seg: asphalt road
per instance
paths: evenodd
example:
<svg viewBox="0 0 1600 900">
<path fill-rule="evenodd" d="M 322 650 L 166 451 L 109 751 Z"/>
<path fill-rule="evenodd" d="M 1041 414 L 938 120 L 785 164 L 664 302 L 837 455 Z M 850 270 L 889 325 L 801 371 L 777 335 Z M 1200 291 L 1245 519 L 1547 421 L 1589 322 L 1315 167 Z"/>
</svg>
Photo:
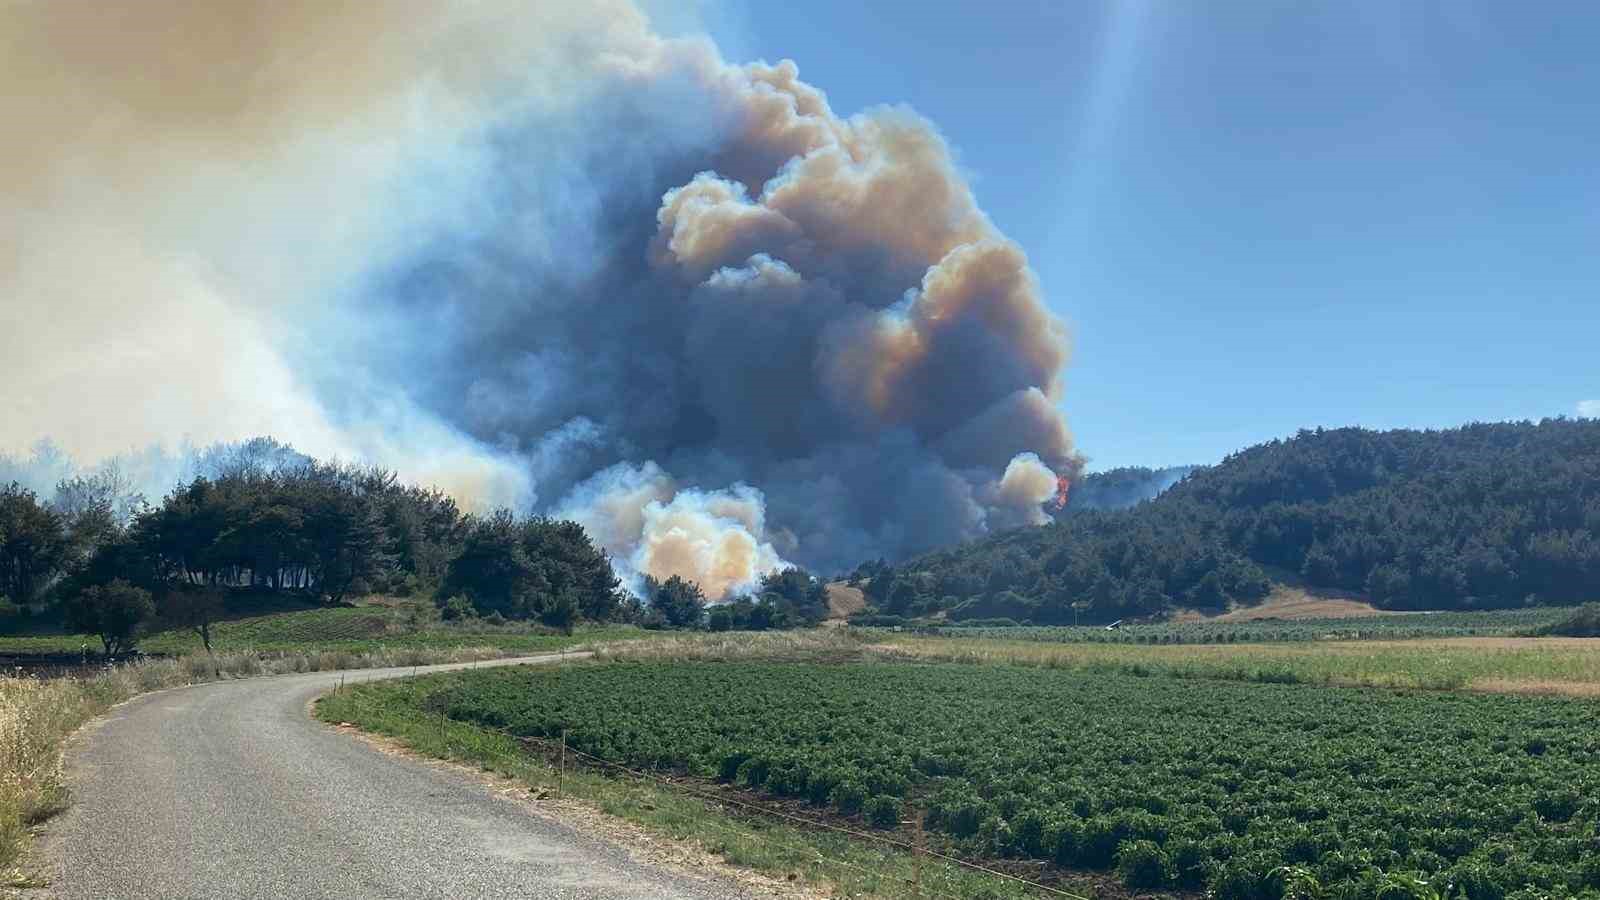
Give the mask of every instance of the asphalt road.
<svg viewBox="0 0 1600 900">
<path fill-rule="evenodd" d="M 113 711 L 76 738 L 67 755 L 75 804 L 49 825 L 40 848 L 52 883 L 46 894 L 64 900 L 123 898 L 576 898 L 701 898 L 744 896 L 737 885 L 632 861 L 623 849 L 540 817 L 467 776 L 386 754 L 309 718 L 306 703 L 339 682 L 341 672 L 219 682 L 146 695 Z M 408 675 L 411 668 L 346 672 L 355 680 Z M 551 662 L 554 656 L 494 663 Z"/>
</svg>

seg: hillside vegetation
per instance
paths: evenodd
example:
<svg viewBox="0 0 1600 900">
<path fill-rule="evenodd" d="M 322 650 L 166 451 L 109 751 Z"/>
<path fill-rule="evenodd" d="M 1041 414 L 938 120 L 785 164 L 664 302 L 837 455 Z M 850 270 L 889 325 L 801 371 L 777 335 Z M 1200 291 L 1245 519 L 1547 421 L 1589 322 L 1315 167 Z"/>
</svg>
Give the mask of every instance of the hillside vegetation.
<svg viewBox="0 0 1600 900">
<path fill-rule="evenodd" d="M 1262 600 L 1272 589 L 1271 572 L 1287 570 L 1308 586 L 1361 594 L 1381 609 L 1452 610 L 1574 604 L 1600 597 L 1600 421 L 1555 419 L 1536 423 L 1481 424 L 1441 431 L 1316 430 L 1249 448 L 1212 467 L 1198 469 L 1154 499 L 1126 510 L 1069 510 L 1050 526 L 1018 530 L 921 557 L 897 566 L 868 563 L 854 573 L 879 613 L 923 615 L 946 611 L 951 619 L 1002 618 L 1046 624 L 1105 621 L 1187 608 L 1215 611 Z"/>
</svg>

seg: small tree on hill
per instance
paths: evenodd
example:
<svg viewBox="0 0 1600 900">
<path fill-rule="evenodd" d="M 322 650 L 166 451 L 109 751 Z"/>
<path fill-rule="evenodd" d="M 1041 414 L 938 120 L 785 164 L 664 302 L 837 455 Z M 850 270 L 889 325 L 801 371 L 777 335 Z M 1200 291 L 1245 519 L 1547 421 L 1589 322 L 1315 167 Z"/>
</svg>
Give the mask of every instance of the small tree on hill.
<svg viewBox="0 0 1600 900">
<path fill-rule="evenodd" d="M 149 592 L 118 578 L 107 584 L 88 587 L 67 600 L 63 606 L 68 627 L 100 636 L 107 655 L 114 656 L 133 649 L 139 627 L 154 614 L 155 608 Z"/>
</svg>

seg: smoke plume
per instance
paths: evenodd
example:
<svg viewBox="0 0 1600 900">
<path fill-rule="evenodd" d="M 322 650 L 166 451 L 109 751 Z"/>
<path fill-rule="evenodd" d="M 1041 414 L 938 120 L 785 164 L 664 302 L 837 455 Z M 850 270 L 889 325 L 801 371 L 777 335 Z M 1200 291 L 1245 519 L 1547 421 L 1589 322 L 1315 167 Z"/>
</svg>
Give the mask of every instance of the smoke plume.
<svg viewBox="0 0 1600 900">
<path fill-rule="evenodd" d="M 0 448 L 25 446 L 46 433 L 86 461 L 148 445 L 275 434 L 308 453 L 374 460 L 473 500 L 575 517 L 608 548 L 624 574 L 686 575 L 721 595 L 788 561 L 830 571 L 870 556 L 897 557 L 999 528 L 1046 521 L 1042 508 L 1080 467 L 1059 408 L 1068 343 L 1022 253 L 982 214 L 936 128 L 903 106 L 839 117 L 790 62 L 729 64 L 706 39 L 662 39 L 628 3 L 385 4 L 346 2 L 63 4 L 11 1 L 0 26 L 1 113 L 12 124 L 0 176 L 12 214 L 0 221 L 0 357 L 6 360 Z"/>
</svg>

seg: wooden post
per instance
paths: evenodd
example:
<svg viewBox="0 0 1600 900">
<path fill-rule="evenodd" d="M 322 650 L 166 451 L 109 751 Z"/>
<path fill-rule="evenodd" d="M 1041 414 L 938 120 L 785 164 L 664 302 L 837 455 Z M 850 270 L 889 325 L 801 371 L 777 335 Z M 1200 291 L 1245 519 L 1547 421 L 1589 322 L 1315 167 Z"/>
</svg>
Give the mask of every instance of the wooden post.
<svg viewBox="0 0 1600 900">
<path fill-rule="evenodd" d="M 568 734 L 567 729 L 563 729 L 561 737 L 560 766 L 560 773 L 558 785 L 558 797 L 564 795 L 565 765 L 567 741 Z"/>
<path fill-rule="evenodd" d="M 912 809 L 913 836 L 914 846 L 913 854 L 914 878 L 914 890 L 918 898 L 922 896 L 923 841 L 922 817 L 918 810 Z"/>
</svg>

